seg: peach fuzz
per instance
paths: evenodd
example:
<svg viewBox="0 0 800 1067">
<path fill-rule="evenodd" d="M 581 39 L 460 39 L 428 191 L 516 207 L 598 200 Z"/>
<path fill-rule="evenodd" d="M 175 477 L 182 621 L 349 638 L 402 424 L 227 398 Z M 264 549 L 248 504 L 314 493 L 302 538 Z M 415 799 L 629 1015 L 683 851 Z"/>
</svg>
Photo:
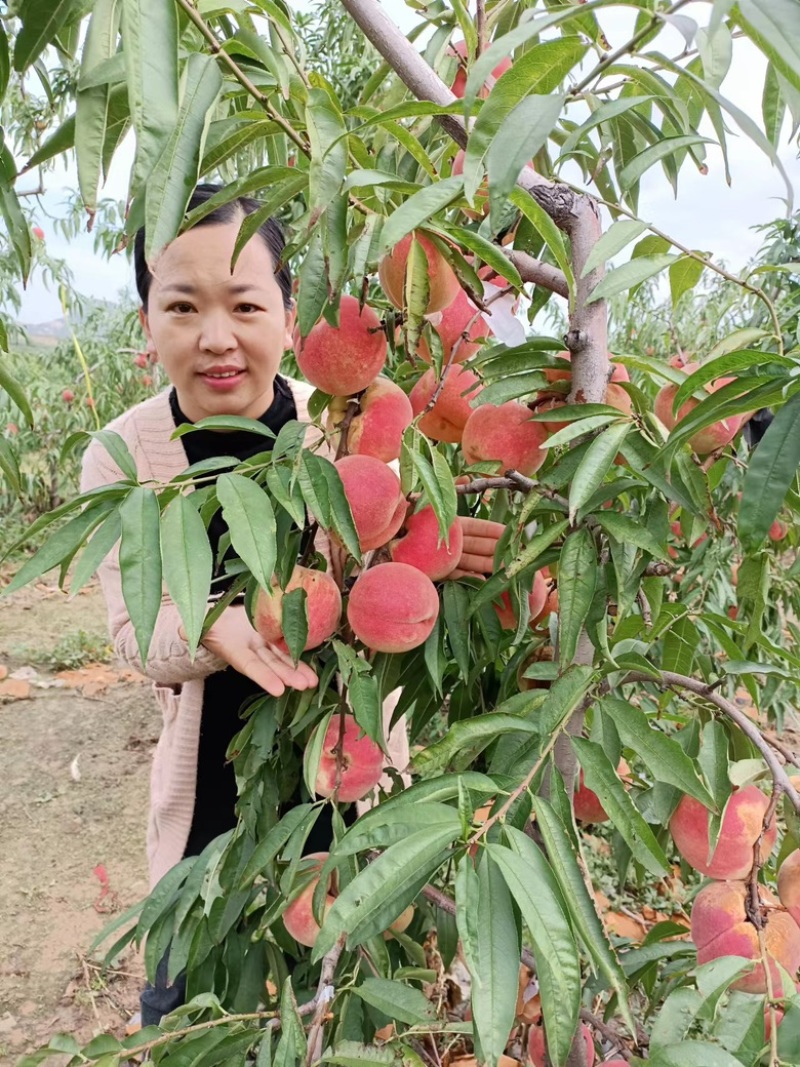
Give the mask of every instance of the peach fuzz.
<svg viewBox="0 0 800 1067">
<path fill-rule="evenodd" d="M 434 628 L 439 612 L 438 594 L 431 580 L 418 569 L 403 563 L 390 562 L 373 566 L 359 576 L 350 592 L 347 608 L 347 617 L 353 632 L 367 647 L 380 652 L 405 652 L 424 643 Z"/>
<path fill-rule="evenodd" d="M 432 368 L 425 372 L 412 389 L 410 399 L 415 417 L 421 415 L 418 425 L 421 432 L 433 440 L 460 444 L 465 424 L 473 412 L 470 402 L 482 389 L 479 379 L 471 372 L 458 365 L 451 365 L 447 371 L 443 387 L 430 412 L 425 410 L 437 387 L 438 383 L 435 372 Z"/>
<path fill-rule="evenodd" d="M 546 580 L 541 571 L 537 571 L 534 575 L 530 593 L 528 595 L 528 601 L 530 620 L 530 624 L 539 617 L 546 603 L 548 595 L 548 588 Z M 503 629 L 508 630 L 516 629 L 518 619 L 512 606 L 509 593 L 505 590 L 500 598 L 501 603 L 494 605 L 497 616 Z"/>
<path fill-rule="evenodd" d="M 367 455 L 388 463 L 398 458 L 401 451 L 402 435 L 413 419 L 413 413 L 409 399 L 398 385 L 384 377 L 379 377 L 371 383 L 360 397 L 358 411 L 350 423 L 347 435 L 347 450 L 350 454 Z M 346 397 L 335 396 L 329 405 L 326 427 L 329 433 L 334 433 L 344 418 L 349 402 Z"/>
<path fill-rule="evenodd" d="M 380 260 L 378 270 L 381 285 L 390 302 L 401 311 L 405 305 L 405 272 L 412 240 L 415 239 L 421 246 L 428 263 L 429 285 L 429 299 L 425 310 L 427 314 L 441 310 L 449 305 L 455 298 L 460 288 L 456 275 L 442 254 L 431 240 L 418 232 L 414 232 L 401 239 L 395 247 Z"/>
<path fill-rule="evenodd" d="M 524 404 L 512 400 L 500 405 L 484 404 L 473 411 L 464 427 L 462 438 L 462 451 L 467 464 L 495 461 L 501 471 L 512 469 L 526 475 L 534 473 L 543 464 L 547 453 L 542 447 L 547 437 L 547 432 L 541 424 L 532 420 L 532 411 Z"/>
<path fill-rule="evenodd" d="M 339 802 L 348 803 L 361 799 L 373 789 L 383 775 L 384 759 L 380 746 L 367 736 L 361 736 L 361 730 L 353 715 L 345 714 L 344 719 L 344 730 L 342 738 L 342 768 L 337 796 Z M 341 725 L 339 715 L 334 715 L 329 723 L 325 736 L 314 788 L 318 796 L 331 797 L 336 789 L 337 756 L 335 751 L 340 741 Z"/>
<path fill-rule="evenodd" d="M 334 579 L 329 573 L 311 569 L 298 565 L 293 571 L 285 591 L 290 592 L 300 588 L 305 589 L 308 631 L 303 651 L 318 647 L 334 633 L 338 627 L 342 611 L 341 593 Z M 288 652 L 282 629 L 282 604 L 284 592 L 278 584 L 277 579 L 273 578 L 271 593 L 259 588 L 253 615 L 253 625 L 266 643 L 275 645 Z"/>
<path fill-rule="evenodd" d="M 463 363 L 477 353 L 481 347 L 481 340 L 491 335 L 491 331 L 485 319 L 478 313 L 478 309 L 471 301 L 463 289 L 459 288 L 458 292 L 453 301 L 441 311 L 428 316 L 431 325 L 438 334 L 442 342 L 444 360 L 449 361 L 454 348 L 453 363 Z M 426 344 L 418 348 L 418 355 L 427 363 L 431 362 L 430 350 Z M 462 336 L 465 330 L 467 334 L 466 339 Z"/>
<path fill-rule="evenodd" d="M 778 873 L 778 895 L 781 902 L 795 921 L 800 925 L 800 849 L 795 849 L 783 862 Z"/>
<path fill-rule="evenodd" d="M 319 879 L 318 875 L 289 903 L 282 916 L 286 930 L 295 941 L 307 947 L 313 947 L 320 929 L 313 913 L 313 898 Z M 316 861 L 313 869 L 320 870 L 328 857 L 328 853 L 314 853 L 303 859 Z M 323 911 L 325 915 L 336 899 L 329 891 L 326 895 Z"/>
<path fill-rule="evenodd" d="M 533 1067 L 545 1067 L 551 1062 L 546 1057 L 546 1039 L 543 1027 L 538 1025 L 532 1025 L 529 1032 L 527 1049 L 529 1059 Z M 596 1056 L 595 1048 L 591 1033 L 585 1024 L 580 1024 L 580 1033 L 585 1043 L 585 1059 L 586 1067 L 591 1067 L 595 1064 Z"/>
<path fill-rule="evenodd" d="M 397 538 L 390 543 L 389 550 L 393 562 L 408 564 L 415 567 L 435 582 L 448 576 L 457 566 L 463 550 L 463 534 L 460 522 L 456 520 L 449 528 L 447 542 L 441 539 L 438 520 L 431 505 L 427 505 L 418 512 L 408 515 Z"/>
<path fill-rule="evenodd" d="M 344 491 L 351 509 L 361 549 L 366 551 L 380 547 L 390 540 L 398 531 L 406 514 L 407 503 L 401 492 L 399 477 L 385 464 L 372 456 L 352 455 L 337 460 L 335 465 L 343 484 Z"/>
<path fill-rule="evenodd" d="M 749 785 L 734 792 L 728 801 L 713 856 L 709 857 L 709 812 L 700 802 L 687 795 L 683 796 L 670 820 L 670 831 L 677 849 L 689 865 L 707 877 L 718 879 L 735 879 L 745 877 L 751 869 L 753 861 L 753 847 L 761 832 L 763 818 L 769 805 L 768 798 L 754 785 Z M 777 830 L 774 818 L 762 841 L 761 850 L 762 859 L 767 859 L 776 842 Z"/>
<path fill-rule="evenodd" d="M 697 960 L 700 965 L 724 956 L 740 956 L 757 962 L 755 969 L 732 984 L 731 989 L 752 993 L 764 993 L 766 989 L 766 976 L 760 953 L 758 932 L 746 915 L 745 904 L 748 888 L 743 881 L 719 881 L 708 884 L 696 895 L 691 912 L 691 937 L 697 949 Z M 782 988 L 777 962 L 794 978 L 800 964 L 800 928 L 788 913 L 773 909 L 777 902 L 770 892 L 759 886 L 759 891 L 762 901 L 769 906 L 764 934 L 767 954 L 771 961 L 770 970 L 774 989 Z"/>
<path fill-rule="evenodd" d="M 463 39 L 450 44 L 447 54 L 458 58 L 460 63 L 451 87 L 451 91 L 459 99 L 463 98 L 466 89 L 467 75 L 463 62 L 468 58 L 467 45 Z M 496 82 L 512 65 L 511 57 L 506 57 L 499 62 L 492 72 L 491 77 Z M 488 80 L 478 95 L 482 98 L 488 96 L 491 86 Z"/>
<path fill-rule="evenodd" d="M 299 369 L 308 382 L 325 393 L 347 396 L 365 389 L 380 372 L 386 361 L 387 343 L 381 322 L 374 310 L 367 306 L 360 309 L 358 299 L 345 294 L 340 301 L 338 329 L 322 318 L 303 339 L 300 334 L 299 327 L 295 328 L 293 338 L 295 355 Z"/>
<path fill-rule="evenodd" d="M 742 416 L 733 416 L 712 424 L 696 432 L 689 440 L 689 447 L 698 455 L 706 455 L 730 443 L 739 431 L 743 421 Z M 673 405 L 678 389 L 677 385 L 668 383 L 659 390 L 654 402 L 654 414 L 664 426 L 670 432 L 698 406 L 699 400 L 694 397 L 688 398 L 681 406 L 676 415 L 673 411 Z M 705 386 L 705 391 L 711 393 L 736 379 L 724 377 Z M 688 376 L 700 367 L 698 363 L 686 363 L 680 367 Z"/>
</svg>

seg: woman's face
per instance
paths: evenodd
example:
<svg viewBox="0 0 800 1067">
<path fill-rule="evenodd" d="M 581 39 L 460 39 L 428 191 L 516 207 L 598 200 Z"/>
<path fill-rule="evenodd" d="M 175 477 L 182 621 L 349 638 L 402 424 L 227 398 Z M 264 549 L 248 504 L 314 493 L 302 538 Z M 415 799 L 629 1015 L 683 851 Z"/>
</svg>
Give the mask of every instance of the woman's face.
<svg viewBox="0 0 800 1067">
<path fill-rule="evenodd" d="M 147 311 L 139 310 L 150 353 L 161 363 L 176 391 L 181 410 L 193 422 L 212 415 L 231 414 L 258 419 L 272 403 L 274 380 L 284 351 L 290 344 L 295 311 L 285 309 L 269 249 L 258 234 L 245 245 L 231 275 L 230 266 L 240 219 L 226 223 L 197 226 L 176 238 L 159 256 L 153 267 Z"/>
</svg>

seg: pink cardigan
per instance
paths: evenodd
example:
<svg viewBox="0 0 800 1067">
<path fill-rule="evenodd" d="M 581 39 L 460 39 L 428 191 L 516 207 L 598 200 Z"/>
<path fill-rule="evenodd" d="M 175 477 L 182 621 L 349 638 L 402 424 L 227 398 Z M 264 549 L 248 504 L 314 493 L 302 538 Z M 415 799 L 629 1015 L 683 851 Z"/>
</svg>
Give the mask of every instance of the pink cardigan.
<svg viewBox="0 0 800 1067">
<path fill-rule="evenodd" d="M 117 657 L 151 677 L 164 722 L 151 770 L 151 803 L 147 835 L 147 848 L 151 885 L 155 885 L 162 876 L 181 859 L 190 830 L 194 806 L 199 736 L 205 677 L 228 666 L 226 662 L 201 645 L 193 661 L 189 656 L 187 643 L 179 637 L 180 615 L 165 591 L 146 664 L 142 665 L 131 621 L 122 596 L 117 545 L 97 570 L 108 608 L 109 628 Z M 123 438 L 135 461 L 139 480 L 164 482 L 183 472 L 189 466 L 181 439 L 170 438 L 175 429 L 167 390 L 137 405 L 107 425 Z M 124 475 L 101 443 L 93 439 L 83 458 L 81 492 L 122 479 Z M 388 736 L 390 765 L 401 770 L 408 764 L 408 747 L 404 722 L 398 723 Z M 312 389 L 304 383 L 288 379 L 297 407 L 298 421 L 310 422 L 307 405 Z M 400 690 L 393 691 L 384 702 L 384 719 L 387 730 Z"/>
</svg>

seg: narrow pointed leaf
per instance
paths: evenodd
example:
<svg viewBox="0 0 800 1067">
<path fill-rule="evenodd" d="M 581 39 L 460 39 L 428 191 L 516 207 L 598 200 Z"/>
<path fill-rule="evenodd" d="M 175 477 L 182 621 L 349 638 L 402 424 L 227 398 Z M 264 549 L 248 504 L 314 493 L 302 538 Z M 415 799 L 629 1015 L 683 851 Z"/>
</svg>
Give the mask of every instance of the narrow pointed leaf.
<svg viewBox="0 0 800 1067">
<path fill-rule="evenodd" d="M 621 421 L 607 427 L 596 436 L 589 446 L 571 481 L 569 493 L 569 520 L 573 523 L 577 513 L 593 495 L 604 480 L 626 438 L 633 427 L 631 421 Z"/>
<path fill-rule="evenodd" d="M 162 590 L 162 569 L 160 539 L 160 511 L 157 497 L 152 489 L 137 487 L 130 491 L 120 508 L 121 534 L 119 558 L 123 596 L 134 630 L 142 662 L 146 665 L 150 644 L 161 604 Z"/>
<path fill-rule="evenodd" d="M 559 662 L 563 665 L 569 665 L 574 657 L 579 637 L 592 605 L 597 581 L 597 551 L 591 533 L 585 528 L 581 528 L 567 538 L 562 549 L 559 561 Z"/>
<path fill-rule="evenodd" d="M 213 562 L 211 547 L 205 525 L 197 509 L 186 496 L 179 495 L 167 507 L 161 518 L 161 547 L 166 585 L 172 599 L 178 608 L 188 639 L 190 655 L 194 655 L 201 636 L 211 582 Z"/>
<path fill-rule="evenodd" d="M 782 506 L 788 490 L 794 481 L 800 460 L 800 394 L 793 396 L 778 412 L 750 458 L 744 480 L 738 518 L 738 535 L 744 545 L 754 548 L 765 539 Z"/>
<path fill-rule="evenodd" d="M 261 587 L 269 591 L 277 557 L 275 516 L 269 497 L 252 479 L 236 474 L 222 474 L 217 481 L 217 495 L 223 509 L 223 516 L 229 528 L 233 548 L 248 567 Z"/>
</svg>

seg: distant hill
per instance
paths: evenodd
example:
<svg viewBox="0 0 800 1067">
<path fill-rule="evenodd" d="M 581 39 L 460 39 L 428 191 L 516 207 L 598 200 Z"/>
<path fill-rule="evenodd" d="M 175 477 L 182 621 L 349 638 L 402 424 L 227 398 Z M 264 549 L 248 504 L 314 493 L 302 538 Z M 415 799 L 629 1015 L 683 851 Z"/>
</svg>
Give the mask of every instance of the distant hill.
<svg viewBox="0 0 800 1067">
<path fill-rule="evenodd" d="M 31 345 L 42 347 L 53 347 L 61 341 L 71 337 L 68 323 L 63 317 L 33 324 L 21 322 L 20 326 L 27 332 Z M 84 297 L 84 307 L 82 312 L 77 307 L 71 315 L 72 324 L 77 325 L 93 311 L 98 308 L 106 308 L 110 309 L 116 306 L 113 302 Z"/>
</svg>

